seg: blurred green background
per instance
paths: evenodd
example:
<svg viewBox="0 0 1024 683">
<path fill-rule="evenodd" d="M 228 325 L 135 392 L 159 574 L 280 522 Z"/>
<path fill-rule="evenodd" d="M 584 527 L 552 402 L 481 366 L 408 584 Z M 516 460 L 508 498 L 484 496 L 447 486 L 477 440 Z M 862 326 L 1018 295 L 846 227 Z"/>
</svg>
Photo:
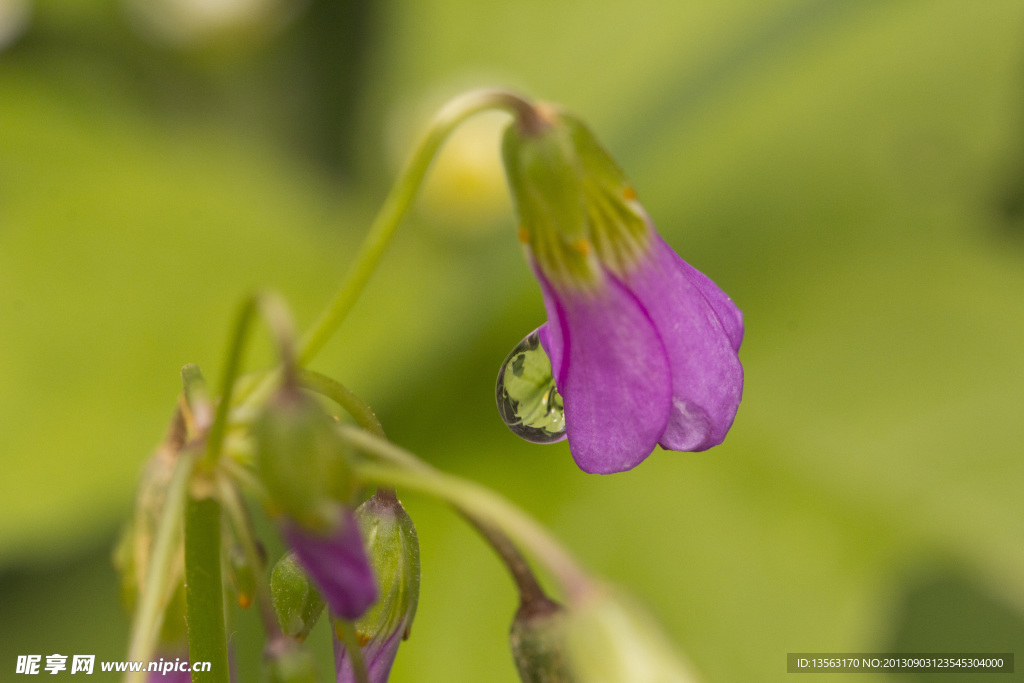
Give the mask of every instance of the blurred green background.
<svg viewBox="0 0 1024 683">
<path fill-rule="evenodd" d="M 457 135 L 352 318 L 314 366 L 350 385 L 375 406 L 392 439 L 446 469 L 489 484 L 539 517 L 590 567 L 640 595 L 710 683 L 784 680 L 787 652 L 1012 651 L 1024 655 L 1024 5 L 1010 0 L 971 2 L 789 0 L 753 3 L 592 0 L 125 0 L 0 0 L 0 679 L 12 677 L 17 654 L 96 654 L 98 659 L 122 658 L 128 630 L 108 556 L 143 462 L 167 426 L 186 361 L 217 377 L 231 319 L 242 296 L 257 286 L 279 289 L 306 325 L 331 294 L 416 133 L 437 104 L 468 86 L 499 84 L 566 105 L 586 118 L 629 174 L 666 240 L 731 295 L 746 314 L 744 402 L 726 444 L 707 453 L 656 453 L 632 472 L 604 478 L 578 472 L 564 443 L 541 448 L 518 440 L 499 422 L 494 405 L 494 377 L 505 354 L 544 318 L 540 297 L 520 254 L 496 156 L 501 116 L 480 118 Z M 394 681 L 515 681 L 505 641 L 516 598 L 503 569 L 459 519 L 429 500 L 407 496 L 423 545 L 423 593 L 415 627 L 394 668 Z M 243 681 L 257 680 L 250 616 L 232 634 Z M 857 680 L 973 680 L 971 676 L 865 677 Z"/>
</svg>

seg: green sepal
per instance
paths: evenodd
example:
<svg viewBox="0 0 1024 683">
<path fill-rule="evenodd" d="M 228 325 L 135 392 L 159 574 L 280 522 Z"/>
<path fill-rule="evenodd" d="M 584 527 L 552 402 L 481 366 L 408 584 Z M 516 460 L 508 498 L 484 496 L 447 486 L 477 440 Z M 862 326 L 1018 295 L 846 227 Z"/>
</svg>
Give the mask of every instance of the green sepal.
<svg viewBox="0 0 1024 683">
<path fill-rule="evenodd" d="M 508 184 L 520 218 L 520 238 L 530 249 L 538 265 L 549 278 L 573 283 L 581 287 L 593 286 L 600 280 L 600 269 L 583 247 L 588 239 L 581 172 L 568 129 L 557 122 L 529 132 L 512 123 L 503 136 L 502 152 Z"/>
<path fill-rule="evenodd" d="M 288 553 L 277 562 L 271 573 L 271 597 L 281 630 L 287 635 L 300 641 L 306 638 L 318 620 L 324 609 L 325 603 L 322 597 L 311 580 L 302 569 L 293 553 Z"/>
<path fill-rule="evenodd" d="M 544 125 L 527 127 L 514 123 L 507 128 L 503 141 L 503 157 L 508 182 L 521 222 L 520 236 L 544 276 L 555 286 L 586 291 L 600 284 L 606 270 L 623 278 L 646 252 L 652 236 L 648 220 L 625 175 L 585 124 L 571 115 L 543 105 L 538 108 L 538 116 Z"/>
</svg>

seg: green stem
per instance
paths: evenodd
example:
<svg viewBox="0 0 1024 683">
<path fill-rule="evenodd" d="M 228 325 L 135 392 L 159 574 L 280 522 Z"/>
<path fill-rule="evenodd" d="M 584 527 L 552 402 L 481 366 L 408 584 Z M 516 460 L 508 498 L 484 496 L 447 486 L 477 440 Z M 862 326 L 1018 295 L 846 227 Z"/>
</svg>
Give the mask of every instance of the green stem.
<svg viewBox="0 0 1024 683">
<path fill-rule="evenodd" d="M 497 90 L 480 90 L 467 93 L 452 100 L 439 111 L 414 153 L 387 196 L 340 287 L 328 307 L 300 342 L 299 366 L 305 366 L 318 353 L 340 325 L 358 298 L 380 260 L 395 231 L 411 205 L 424 178 L 439 148 L 452 131 L 466 119 L 482 111 L 497 109 L 512 112 L 520 126 L 531 128 L 541 126 L 536 110 L 528 101 L 507 91 Z"/>
<path fill-rule="evenodd" d="M 482 522 L 474 516 L 460 508 L 456 507 L 465 520 L 487 541 L 506 566 L 516 586 L 523 604 L 533 604 L 545 601 L 549 601 L 526 559 L 507 535 L 503 532 Z"/>
<path fill-rule="evenodd" d="M 328 397 L 349 413 L 361 428 L 381 438 L 385 436 L 380 422 L 371 408 L 366 403 L 347 387 L 333 379 L 317 372 L 302 368 L 297 371 L 299 382 L 306 388 Z"/>
<path fill-rule="evenodd" d="M 357 683 L 369 683 L 369 678 L 366 666 L 353 624 L 347 620 L 338 619 L 336 622 L 336 629 L 341 635 L 347 652 L 349 656 Z"/>
<path fill-rule="evenodd" d="M 189 655 L 191 662 L 211 662 L 211 671 L 207 673 L 193 673 L 192 683 L 229 683 L 230 677 L 226 638 L 221 571 L 221 506 L 215 498 L 190 498 L 186 508 L 185 537 L 186 591 Z"/>
<path fill-rule="evenodd" d="M 295 367 L 294 328 L 286 305 L 277 294 L 265 292 L 249 296 L 243 304 L 235 323 L 227 356 L 227 360 L 221 382 L 221 398 L 207 440 L 207 448 L 204 458 L 204 465 L 211 466 L 216 463 L 222 450 L 233 393 L 238 375 L 252 318 L 257 311 L 261 313 L 276 342 L 280 354 L 282 367 L 288 370 Z"/>
<path fill-rule="evenodd" d="M 193 454 L 186 451 L 179 453 L 177 462 L 165 495 L 165 500 L 154 540 L 145 583 L 134 614 L 131 639 L 127 659 L 131 661 L 149 661 L 152 656 L 167 602 L 172 591 L 168 590 L 169 576 L 173 553 L 178 546 L 182 522 L 182 514 L 185 506 L 187 485 L 195 462 Z M 145 680 L 145 675 L 129 673 L 125 679 L 126 683 Z"/>
<path fill-rule="evenodd" d="M 355 465 L 356 474 L 370 482 L 419 492 L 448 502 L 484 524 L 499 529 L 533 554 L 559 581 L 570 599 L 584 595 L 592 584 L 592 580 L 577 562 L 545 528 L 502 496 L 478 484 L 435 470 L 400 448 L 357 429 L 344 429 L 344 433 L 349 442 L 358 448 L 389 463 L 385 465 L 364 463 Z"/>
</svg>

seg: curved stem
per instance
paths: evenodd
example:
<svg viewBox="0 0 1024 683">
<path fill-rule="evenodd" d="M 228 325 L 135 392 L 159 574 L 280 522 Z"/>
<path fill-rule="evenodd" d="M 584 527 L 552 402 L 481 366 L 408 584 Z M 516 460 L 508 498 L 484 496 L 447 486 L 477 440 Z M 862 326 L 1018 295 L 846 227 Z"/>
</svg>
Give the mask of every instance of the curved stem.
<svg viewBox="0 0 1024 683">
<path fill-rule="evenodd" d="M 499 529 L 484 522 L 468 511 L 455 504 L 455 509 L 485 539 L 507 567 L 524 601 L 529 601 L 546 596 L 526 560 L 512 541 Z M 300 370 L 300 379 L 305 383 L 307 376 L 317 376 L 322 387 L 334 389 L 333 393 L 321 392 L 332 398 L 348 411 L 364 429 L 383 439 L 384 435 L 382 429 L 378 431 L 371 427 L 374 423 L 379 430 L 379 423 L 371 409 L 347 388 L 331 379 L 305 370 Z M 423 469 L 432 472 L 437 471 L 411 454 L 397 452 L 408 457 L 399 457 L 398 462 L 404 466 Z M 372 420 L 372 424 L 366 425 L 359 418 L 353 408 L 361 413 L 366 412 Z M 351 408 L 343 404 L 342 400 L 358 403 Z M 378 491 L 390 491 L 385 488 Z"/>
<path fill-rule="evenodd" d="M 509 537 L 497 529 L 482 522 L 471 514 L 457 507 L 457 509 L 464 519 L 480 533 L 502 560 L 508 569 L 518 590 L 522 604 L 532 604 L 548 599 L 525 558 Z"/>
<path fill-rule="evenodd" d="M 132 633 L 127 659 L 131 661 L 145 661 L 151 658 L 162 621 L 168 593 L 166 586 L 171 565 L 171 556 L 178 543 L 183 523 L 183 513 L 187 496 L 186 490 L 195 461 L 192 453 L 180 452 L 167 490 L 158 528 L 153 542 L 152 555 L 144 587 L 133 618 Z M 144 680 L 145 676 L 129 673 L 125 680 L 130 683 Z"/>
<path fill-rule="evenodd" d="M 350 443 L 390 464 L 356 464 L 356 474 L 379 485 L 398 487 L 426 494 L 450 503 L 484 524 L 499 529 L 533 554 L 559 581 L 570 598 L 582 596 L 592 584 L 592 580 L 569 553 L 535 520 L 498 494 L 478 484 L 433 469 L 402 449 L 359 430 L 345 428 L 343 432 Z"/>
<path fill-rule="evenodd" d="M 300 342 L 299 365 L 306 365 L 322 348 L 344 319 L 358 298 L 380 260 L 395 231 L 411 205 L 424 178 L 440 146 L 454 129 L 466 119 L 482 111 L 497 109 L 511 112 L 522 127 L 535 128 L 543 125 L 534 106 L 523 98 L 504 90 L 480 90 L 467 93 L 450 101 L 439 112 L 387 196 L 339 289 L 328 307 Z"/>
<path fill-rule="evenodd" d="M 221 383 L 221 397 L 207 440 L 207 447 L 203 461 L 205 465 L 212 466 L 219 458 L 223 445 L 233 393 L 248 335 L 251 321 L 257 311 L 261 313 L 277 344 L 283 369 L 288 372 L 295 367 L 294 328 L 286 305 L 278 295 L 266 291 L 248 297 L 243 304 L 234 326 Z"/>
<path fill-rule="evenodd" d="M 381 438 L 385 438 L 382 426 L 374 411 L 366 403 L 347 387 L 333 379 L 317 372 L 301 368 L 296 372 L 300 383 L 303 387 L 330 398 L 352 416 L 356 423 L 363 429 Z"/>
<path fill-rule="evenodd" d="M 382 439 L 386 438 L 381 423 L 372 409 L 350 389 L 336 380 L 311 370 L 299 368 L 297 372 L 300 381 L 304 388 L 314 391 L 331 399 L 349 413 L 360 427 Z M 392 489 L 387 487 L 378 487 L 377 495 L 388 496 L 397 500 L 396 492 Z"/>
</svg>

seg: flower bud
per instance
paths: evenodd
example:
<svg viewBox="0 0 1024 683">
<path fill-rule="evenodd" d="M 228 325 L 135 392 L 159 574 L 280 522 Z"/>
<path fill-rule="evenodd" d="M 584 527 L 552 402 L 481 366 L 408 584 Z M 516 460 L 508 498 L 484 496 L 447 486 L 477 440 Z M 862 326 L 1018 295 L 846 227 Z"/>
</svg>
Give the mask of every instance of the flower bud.
<svg viewBox="0 0 1024 683">
<path fill-rule="evenodd" d="M 270 401 L 252 428 L 255 445 L 255 457 L 261 479 L 276 506 L 283 512 L 306 528 L 322 530 L 331 527 L 336 519 L 338 502 L 349 499 L 351 485 L 346 459 L 347 450 L 331 419 L 320 407 L 315 400 L 294 387 L 284 386 Z"/>
<path fill-rule="evenodd" d="M 392 491 L 380 491 L 356 509 L 356 517 L 366 543 L 371 563 L 380 591 L 380 598 L 354 625 L 371 682 L 387 681 L 400 641 L 408 637 L 418 603 L 420 576 L 419 546 L 414 524 Z M 338 683 L 354 681 L 354 672 L 343 645 L 336 637 L 335 650 Z"/>
<path fill-rule="evenodd" d="M 352 496 L 352 484 L 346 459 L 348 450 L 335 425 L 314 400 L 290 384 L 286 384 L 269 403 L 252 429 L 256 445 L 256 458 L 261 478 L 274 504 L 284 513 L 280 521 L 282 535 L 295 553 L 297 561 L 317 586 L 333 613 L 348 619 L 358 618 L 375 601 L 377 593 L 358 527 L 346 503 Z"/>
<path fill-rule="evenodd" d="M 324 608 L 324 601 L 317 589 L 298 563 L 294 553 L 288 553 L 277 562 L 272 571 L 270 584 L 272 601 L 282 632 L 299 640 L 304 640 L 315 625 Z"/>
<path fill-rule="evenodd" d="M 570 683 L 577 680 L 572 674 L 565 652 L 564 637 L 565 610 L 558 604 L 545 598 L 524 601 L 517 612 L 510 631 L 510 644 L 516 668 L 523 683 Z"/>
<path fill-rule="evenodd" d="M 568 611 L 564 626 L 566 652 L 576 681 L 583 683 L 694 683 L 698 680 L 664 633 L 647 613 L 630 598 L 607 587 L 596 587 Z"/>
<path fill-rule="evenodd" d="M 339 510 L 332 527 L 322 531 L 311 531 L 286 518 L 281 525 L 282 534 L 295 553 L 298 562 L 316 584 L 333 614 L 351 621 L 363 615 L 376 600 L 378 595 L 373 574 L 358 526 L 351 510 Z"/>
</svg>

